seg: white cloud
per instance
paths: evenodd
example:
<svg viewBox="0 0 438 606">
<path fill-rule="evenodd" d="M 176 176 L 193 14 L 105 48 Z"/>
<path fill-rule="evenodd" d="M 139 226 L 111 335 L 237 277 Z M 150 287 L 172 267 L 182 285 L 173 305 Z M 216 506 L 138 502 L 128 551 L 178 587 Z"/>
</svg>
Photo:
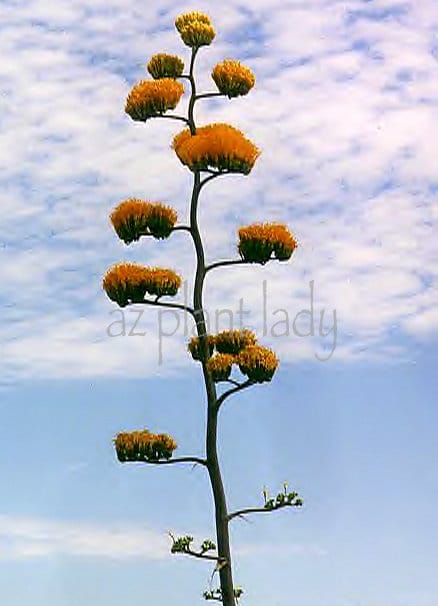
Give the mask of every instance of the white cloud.
<svg viewBox="0 0 438 606">
<path fill-rule="evenodd" d="M 150 559 L 161 559 L 167 557 L 169 553 L 169 540 L 164 533 L 137 527 L 117 524 L 112 524 L 106 527 L 93 524 L 85 524 L 74 522 L 57 522 L 49 520 L 4 515 L 0 515 L 0 560 L 17 560 L 53 556 L 66 556 L 95 557 L 117 559 L 133 558 Z"/>
<path fill-rule="evenodd" d="M 286 220 L 297 233 L 302 244 L 292 265 L 269 266 L 264 270 L 231 268 L 209 280 L 206 299 L 212 309 L 228 305 L 235 309 L 241 296 L 252 310 L 251 323 L 261 327 L 260 281 L 269 280 L 269 308 L 287 308 L 291 317 L 308 304 L 308 282 L 315 280 L 315 306 L 338 311 L 338 359 L 404 354 L 397 337 L 412 336 L 420 340 L 436 334 L 437 247 L 435 238 L 438 140 L 437 118 L 435 12 L 432 0 L 418 3 L 379 2 L 379 8 L 354 0 L 339 2 L 321 0 L 280 2 L 257 0 L 247 12 L 230 0 L 216 14 L 205 1 L 198 5 L 211 13 L 219 31 L 215 45 L 201 52 L 198 71 L 201 87 L 211 90 L 210 68 L 223 57 L 235 56 L 245 61 L 256 71 L 257 88 L 245 99 L 204 101 L 196 111 L 199 122 L 224 120 L 239 126 L 263 149 L 252 175 L 220 179 L 205 190 L 199 211 L 209 258 L 234 256 L 235 234 L 239 224 L 262 220 Z M 31 0 L 24 6 L 4 5 L 0 57 L 2 77 L 0 151 L 3 216 L 0 238 L 4 344 L 2 377 L 111 375 L 120 372 L 136 375 L 158 372 L 156 314 L 142 320 L 145 339 L 108 339 L 105 332 L 113 306 L 105 300 L 99 284 L 106 267 L 122 258 L 172 266 L 190 280 L 193 272 L 193 250 L 182 233 L 163 243 L 145 242 L 126 249 L 118 243 L 108 224 L 108 212 L 121 199 L 132 196 L 164 200 L 176 206 L 182 220 L 186 220 L 190 178 L 168 147 L 179 126 L 169 122 L 133 123 L 123 112 L 124 99 L 132 83 L 145 76 L 144 65 L 150 55 L 162 49 L 186 55 L 171 24 L 181 5 L 118 0 L 90 3 L 77 0 L 55 8 L 47 0 Z M 322 342 L 296 338 L 279 340 L 275 344 L 285 362 L 313 357 Z M 166 340 L 166 372 L 180 369 L 189 360 Z"/>
<path fill-rule="evenodd" d="M 54 521 L 49 519 L 8 515 L 0 514 L 0 560 L 13 561 L 52 557 L 81 557 L 106 558 L 119 560 L 134 559 L 158 560 L 170 557 L 171 541 L 166 531 L 161 532 L 143 527 L 112 522 L 105 525 L 101 524 L 80 523 L 76 521 Z M 249 557 L 262 555 L 305 554 L 316 556 L 326 556 L 326 550 L 316 545 L 288 544 L 251 543 L 237 545 L 236 554 L 243 557 Z M 206 534 L 197 533 L 194 538 L 193 548 L 197 549 Z M 185 533 L 175 532 L 175 537 Z"/>
</svg>

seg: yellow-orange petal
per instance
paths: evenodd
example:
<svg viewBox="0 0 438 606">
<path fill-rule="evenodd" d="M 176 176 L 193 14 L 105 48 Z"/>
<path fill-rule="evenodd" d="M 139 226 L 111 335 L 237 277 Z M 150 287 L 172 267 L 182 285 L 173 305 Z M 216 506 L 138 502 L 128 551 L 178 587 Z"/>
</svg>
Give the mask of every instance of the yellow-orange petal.
<svg viewBox="0 0 438 606">
<path fill-rule="evenodd" d="M 199 21 L 190 21 L 179 30 L 181 38 L 185 45 L 194 48 L 198 48 L 202 46 L 206 46 L 211 44 L 215 37 L 216 33 L 212 25 Z"/>
<path fill-rule="evenodd" d="M 186 129 L 176 135 L 173 141 L 173 147 L 180 161 L 192 170 L 204 170 L 211 167 L 224 171 L 248 174 L 251 170 L 261 151 L 237 129 L 227 124 L 217 123 L 198 128 L 195 135 L 191 135 L 190 130 Z"/>
<path fill-rule="evenodd" d="M 255 345 L 257 341 L 256 335 L 251 331 L 247 329 L 235 330 L 223 331 L 215 335 L 215 346 L 217 351 L 222 354 L 230 354 L 234 355 L 239 353 L 243 349 L 251 345 Z"/>
<path fill-rule="evenodd" d="M 172 78 L 176 78 L 182 75 L 184 68 L 184 62 L 178 56 L 165 53 L 160 53 L 152 56 L 147 65 L 147 69 L 154 79 Z"/>
<path fill-rule="evenodd" d="M 232 366 L 235 361 L 235 357 L 229 354 L 217 353 L 210 358 L 207 363 L 207 368 L 212 377 L 215 382 L 223 381 L 229 378 L 232 368 Z"/>
<path fill-rule="evenodd" d="M 203 357 L 201 349 L 201 340 L 197 337 L 193 337 L 188 344 L 188 350 L 192 356 L 193 360 L 202 361 Z M 215 338 L 213 335 L 207 335 L 207 348 L 208 356 L 211 356 L 214 350 Z"/>
<path fill-rule="evenodd" d="M 134 86 L 127 98 L 125 108 L 126 113 L 134 120 L 139 121 L 144 121 L 151 117 L 158 116 L 170 109 L 175 108 L 184 92 L 184 88 L 182 84 L 171 78 L 163 78 L 156 80 L 143 80 Z"/>
<path fill-rule="evenodd" d="M 257 345 L 251 345 L 240 352 L 237 359 L 241 372 L 253 381 L 261 383 L 270 381 L 278 366 L 279 362 L 277 356 L 271 349 Z"/>
<path fill-rule="evenodd" d="M 131 198 L 121 202 L 111 213 L 110 218 L 114 228 L 119 238 L 128 244 L 138 239 L 148 231 L 148 221 L 150 209 L 150 203 L 146 201 L 135 198 Z"/>
<path fill-rule="evenodd" d="M 133 263 L 118 263 L 110 268 L 105 275 L 103 281 L 103 287 L 110 299 L 116 302 L 122 307 L 126 306 L 129 303 L 133 303 L 143 301 L 146 292 L 149 273 L 149 269 L 141 265 Z"/>
<path fill-rule="evenodd" d="M 160 297 L 163 296 L 172 296 L 176 295 L 181 285 L 182 281 L 181 277 L 175 272 L 173 270 L 161 268 L 149 268 L 148 281 L 147 279 L 146 290 L 148 294 Z"/>
<path fill-rule="evenodd" d="M 195 11 L 185 13 L 178 16 L 175 21 L 175 26 L 178 31 L 181 32 L 181 30 L 189 24 L 195 22 L 200 22 L 210 26 L 211 20 L 207 14 Z"/>
<path fill-rule="evenodd" d="M 177 447 L 177 443 L 172 437 L 167 434 L 155 434 L 146 429 L 143 430 L 130 432 L 120 432 L 116 437 L 114 441 L 118 459 L 122 462 L 132 461 L 149 460 L 154 461 L 162 459 L 170 459 L 174 451 Z"/>
<path fill-rule="evenodd" d="M 255 84 L 255 77 L 251 70 L 238 61 L 232 60 L 226 60 L 216 65 L 212 72 L 212 77 L 219 91 L 230 98 L 247 94 Z"/>
<path fill-rule="evenodd" d="M 279 261 L 284 261 L 289 259 L 297 246 L 297 241 L 286 225 L 277 223 L 263 223 L 250 225 L 239 229 L 239 240 L 238 249 L 241 256 L 245 261 L 257 263 L 266 263 L 274 255 Z"/>
</svg>

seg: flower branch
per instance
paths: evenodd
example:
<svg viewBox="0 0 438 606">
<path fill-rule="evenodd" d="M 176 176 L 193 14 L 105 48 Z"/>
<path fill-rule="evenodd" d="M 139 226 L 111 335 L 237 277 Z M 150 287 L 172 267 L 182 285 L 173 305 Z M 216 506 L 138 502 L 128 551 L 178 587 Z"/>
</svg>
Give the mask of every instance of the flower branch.
<svg viewBox="0 0 438 606">
<path fill-rule="evenodd" d="M 189 121 L 186 117 L 177 115 L 167 114 L 158 114 L 151 117 L 153 118 L 157 118 L 172 119 L 180 121 L 182 121 L 188 125 L 190 125 Z"/>
<path fill-rule="evenodd" d="M 220 267 L 235 265 L 237 265 L 248 264 L 249 262 L 243 259 L 237 259 L 233 260 L 228 260 L 215 262 L 211 264 L 206 266 L 205 271 L 206 273 L 211 270 Z"/>
<path fill-rule="evenodd" d="M 204 540 L 199 551 L 193 550 L 190 546 L 193 541 L 193 537 L 189 535 L 176 538 L 171 532 L 168 533 L 171 538 L 173 543 L 171 549 L 171 553 L 180 553 L 201 559 L 204 559 L 216 562 L 223 565 L 227 560 L 218 556 L 206 553 L 209 551 L 216 550 L 216 546 L 211 540 Z"/>
<path fill-rule="evenodd" d="M 138 459 L 134 461 L 126 461 L 129 462 L 137 462 L 149 464 L 154 465 L 165 465 L 185 463 L 193 463 L 194 465 L 198 464 L 204 466 L 207 464 L 206 460 L 198 457 L 186 456 L 188 457 L 181 457 L 170 459 L 160 460 L 142 459 Z"/>
<path fill-rule="evenodd" d="M 198 100 L 203 98 L 218 97 L 222 97 L 227 96 L 223 93 L 219 92 L 210 92 L 208 93 L 204 93 L 196 95 L 195 100 Z"/>
<path fill-rule="evenodd" d="M 296 491 L 288 492 L 288 484 L 284 483 L 283 488 L 283 492 L 278 493 L 275 499 L 274 498 L 270 498 L 266 489 L 263 490 L 263 494 L 265 502 L 264 506 L 260 507 L 251 507 L 243 509 L 230 513 L 227 517 L 228 521 L 230 521 L 236 517 L 243 517 L 247 514 L 254 513 L 265 513 L 275 511 L 287 507 L 300 507 L 304 504 Z"/>
<path fill-rule="evenodd" d="M 231 174 L 236 174 L 232 172 L 234 171 L 222 170 L 214 171 L 209 169 L 201 171 L 209 174 L 209 176 L 202 180 L 199 187 L 200 189 L 207 183 L 217 177 L 224 175 Z"/>
<path fill-rule="evenodd" d="M 248 379 L 248 380 L 228 390 L 221 394 L 221 396 L 217 399 L 216 404 L 217 410 L 221 406 L 226 399 L 232 395 L 249 387 L 255 384 L 255 381 Z"/>
<path fill-rule="evenodd" d="M 168 308 L 179 309 L 186 312 L 190 313 L 195 320 L 196 318 L 195 313 L 193 308 L 186 306 L 182 304 L 167 302 L 162 302 L 158 296 L 155 300 L 146 300 L 139 301 L 134 302 L 137 304 L 142 304 L 154 306 L 158 306 Z"/>
</svg>

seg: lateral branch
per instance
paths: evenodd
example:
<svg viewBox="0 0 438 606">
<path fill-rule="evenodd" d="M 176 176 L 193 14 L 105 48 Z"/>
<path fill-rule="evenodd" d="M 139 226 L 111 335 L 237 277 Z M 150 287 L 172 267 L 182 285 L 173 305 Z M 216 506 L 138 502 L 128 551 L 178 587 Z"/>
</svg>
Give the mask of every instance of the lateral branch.
<svg viewBox="0 0 438 606">
<path fill-rule="evenodd" d="M 134 461 L 125 461 L 128 462 L 137 462 L 149 464 L 154 465 L 166 465 L 184 463 L 188 463 L 199 464 L 205 466 L 207 465 L 207 461 L 199 457 L 186 456 L 188 457 L 181 457 L 169 459 L 156 460 L 152 459 L 137 459 Z"/>
<path fill-rule="evenodd" d="M 190 313 L 194 318 L 196 320 L 195 312 L 194 312 L 193 308 L 186 306 L 182 304 L 167 302 L 162 302 L 158 296 L 155 300 L 147 299 L 142 301 L 134 302 L 137 304 L 142 304 L 162 307 L 175 309 L 179 309 L 186 312 Z"/>
<path fill-rule="evenodd" d="M 255 384 L 255 381 L 248 379 L 248 380 L 228 390 L 223 393 L 219 397 L 216 402 L 217 409 L 220 409 L 219 408 L 228 397 L 251 386 Z"/>
</svg>

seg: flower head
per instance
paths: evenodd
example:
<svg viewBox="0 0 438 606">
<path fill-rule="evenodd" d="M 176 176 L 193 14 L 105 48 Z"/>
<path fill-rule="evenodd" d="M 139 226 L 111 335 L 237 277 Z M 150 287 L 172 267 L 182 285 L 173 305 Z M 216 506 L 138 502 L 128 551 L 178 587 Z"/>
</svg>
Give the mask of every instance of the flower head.
<svg viewBox="0 0 438 606">
<path fill-rule="evenodd" d="M 147 282 L 149 274 L 148 268 L 138 264 L 132 263 L 120 263 L 111 267 L 104 276 L 103 283 L 103 287 L 109 298 L 119 304 L 120 308 L 126 306 L 129 301 L 133 303 L 143 301 L 147 288 Z"/>
<path fill-rule="evenodd" d="M 271 349 L 256 345 L 250 345 L 239 353 L 237 360 L 241 372 L 253 381 L 261 383 L 270 381 L 278 366 L 279 362 L 277 357 Z"/>
<path fill-rule="evenodd" d="M 174 296 L 177 292 L 182 282 L 181 277 L 171 270 L 159 268 L 151 268 L 133 263 L 120 263 L 111 267 L 107 272 L 103 280 L 103 287 L 110 299 L 116 302 L 122 307 L 126 306 L 129 303 L 138 303 L 143 301 L 146 293 L 157 296 Z"/>
<path fill-rule="evenodd" d="M 111 213 L 110 218 L 114 228 L 119 238 L 127 244 L 139 239 L 141 235 L 147 233 L 148 226 L 147 223 L 149 215 L 149 203 L 135 198 L 131 198 L 120 203 Z"/>
<path fill-rule="evenodd" d="M 255 83 L 255 78 L 250 69 L 242 65 L 239 61 L 231 60 L 224 60 L 223 62 L 216 65 L 212 72 L 212 77 L 217 86 L 218 90 L 230 98 L 242 95 L 246 95 Z"/>
<path fill-rule="evenodd" d="M 295 238 L 284 224 L 270 223 L 254 224 L 239 229 L 239 240 L 238 249 L 241 256 L 245 261 L 264 264 L 274 255 L 280 261 L 288 260 L 291 256 L 297 246 L 297 242 Z"/>
<path fill-rule="evenodd" d="M 174 451 L 177 447 L 176 441 L 170 436 L 166 434 L 155 434 L 150 432 L 146 429 L 138 431 L 130 432 L 122 432 L 117 435 L 114 441 L 118 459 L 122 462 L 147 460 L 154 461 L 162 459 L 170 459 Z"/>
<path fill-rule="evenodd" d="M 182 75 L 184 68 L 184 62 L 177 56 L 164 53 L 158 53 L 160 54 L 153 55 L 147 65 L 147 69 L 154 79 L 172 78 L 176 78 Z"/>
<path fill-rule="evenodd" d="M 184 92 L 184 88 L 182 84 L 171 78 L 162 78 L 157 80 L 143 80 L 134 86 L 127 98 L 125 109 L 126 113 L 134 120 L 139 121 L 145 121 L 149 118 L 163 114 L 167 110 L 175 108 Z"/>
<path fill-rule="evenodd" d="M 151 235 L 157 238 L 165 238 L 169 236 L 177 220 L 177 212 L 172 208 L 159 203 L 154 203 L 134 198 L 131 198 L 120 203 L 113 211 L 110 216 L 111 221 L 118 236 L 127 244 L 137 240 L 144 235 Z"/>
<path fill-rule="evenodd" d="M 257 341 L 256 336 L 252 331 L 245 329 L 239 330 L 222 331 L 215 336 L 215 344 L 217 352 L 224 354 L 230 354 L 234 355 L 239 353 L 243 349 L 251 345 L 255 345 Z"/>
<path fill-rule="evenodd" d="M 188 345 L 188 350 L 192 356 L 193 360 L 202 361 L 203 357 L 204 357 L 201 350 L 201 342 L 199 337 L 192 337 Z M 213 335 L 207 335 L 207 347 L 208 355 L 211 356 L 214 350 L 215 338 Z"/>
<path fill-rule="evenodd" d="M 150 268 L 149 271 L 146 289 L 148 293 L 159 297 L 167 295 L 168 296 L 174 296 L 177 292 L 181 285 L 182 281 L 181 277 L 172 270 L 160 268 Z"/>
<path fill-rule="evenodd" d="M 233 355 L 221 353 L 217 353 L 208 360 L 207 364 L 207 368 L 215 382 L 226 380 L 230 375 L 235 358 Z"/>
<path fill-rule="evenodd" d="M 176 20 L 175 23 L 176 28 L 180 34 L 183 41 L 187 46 L 194 48 L 211 44 L 215 36 L 215 31 L 212 25 L 209 17 L 205 14 L 197 12 L 190 12 L 179 16 Z"/>
<path fill-rule="evenodd" d="M 197 21 L 198 22 L 204 23 L 208 25 L 211 24 L 210 18 L 207 14 L 195 11 L 185 13 L 178 16 L 175 21 L 175 27 L 179 32 L 190 23 Z"/>
<path fill-rule="evenodd" d="M 148 228 L 152 236 L 159 239 L 167 238 L 170 234 L 177 220 L 177 212 L 172 208 L 159 203 L 150 204 L 150 208 L 148 222 Z"/>
<path fill-rule="evenodd" d="M 174 137 L 173 147 L 180 161 L 192 170 L 204 170 L 211 167 L 226 171 L 248 174 L 251 170 L 260 153 L 259 149 L 238 130 L 227 124 L 217 123 L 198 128 L 195 135 L 191 135 L 190 130 L 186 129 Z"/>
</svg>

